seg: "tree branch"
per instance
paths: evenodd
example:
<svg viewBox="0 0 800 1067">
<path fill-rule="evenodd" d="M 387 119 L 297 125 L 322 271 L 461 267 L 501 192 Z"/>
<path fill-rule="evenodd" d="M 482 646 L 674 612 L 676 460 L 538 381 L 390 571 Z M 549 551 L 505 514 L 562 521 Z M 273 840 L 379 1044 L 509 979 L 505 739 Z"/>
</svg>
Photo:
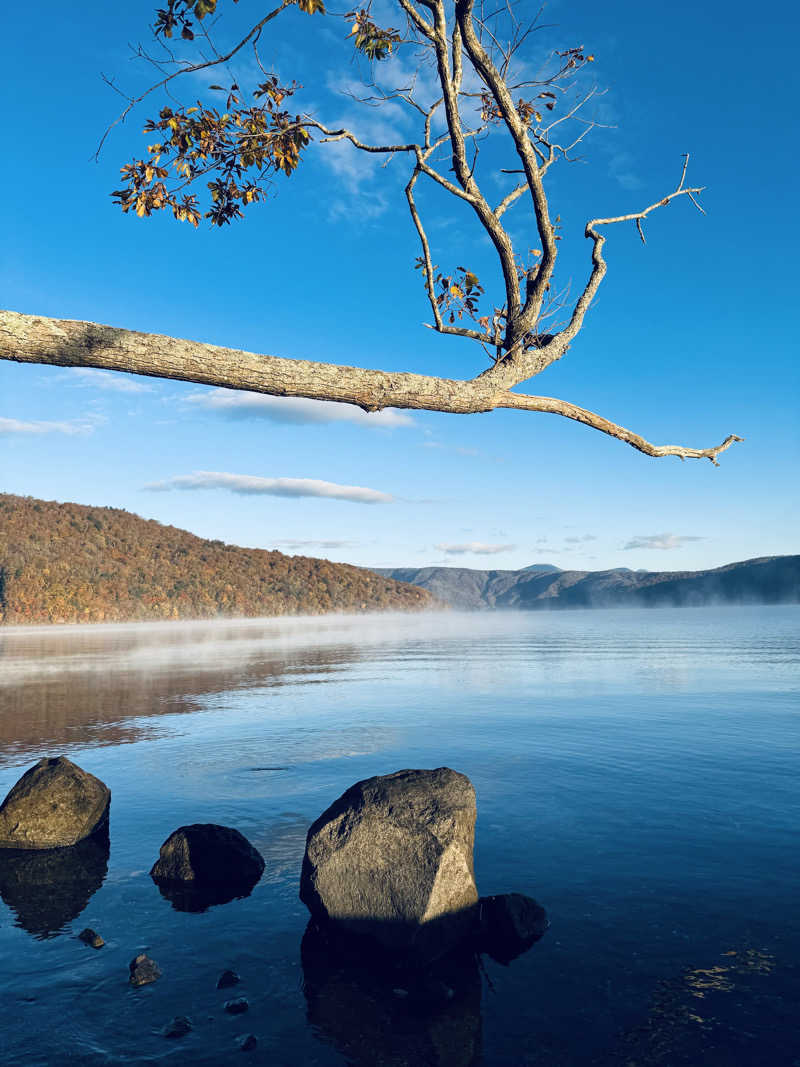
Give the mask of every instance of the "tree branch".
<svg viewBox="0 0 800 1067">
<path fill-rule="evenodd" d="M 341 140 L 347 140 L 357 148 L 366 152 L 380 154 L 393 154 L 399 152 L 415 152 L 420 147 L 413 143 L 379 146 L 364 144 L 348 129 L 331 130 L 319 122 L 309 117 L 304 117 L 302 125 L 307 128 L 317 129 L 325 135 L 324 139 L 319 143 L 331 143 Z"/>
<path fill-rule="evenodd" d="M 472 0 L 455 0 L 456 19 L 461 30 L 464 46 L 475 69 L 492 94 L 514 143 L 518 155 L 521 161 L 532 200 L 543 253 L 535 283 L 527 293 L 524 307 L 520 310 L 519 297 L 515 306 L 509 301 L 506 347 L 512 350 L 535 325 L 547 287 L 550 282 L 557 254 L 554 230 L 549 217 L 549 211 L 536 156 L 525 125 L 517 111 L 506 83 L 477 37 L 473 23 Z M 508 358 L 512 363 L 517 355 L 513 350 Z"/>
<path fill-rule="evenodd" d="M 465 136 L 460 115 L 456 82 L 460 87 L 461 77 L 461 33 L 464 29 L 459 25 L 460 33 L 453 33 L 453 44 L 459 51 L 458 59 L 453 58 L 453 69 L 456 74 L 451 75 L 446 22 L 443 0 L 419 0 L 432 9 L 434 17 L 433 43 L 436 55 L 437 71 L 443 94 L 447 125 L 451 141 L 453 169 L 479 220 L 496 249 L 502 270 L 509 318 L 517 315 L 520 305 L 519 285 L 516 270 L 513 248 L 509 237 L 482 194 L 466 156 Z"/>
<path fill-rule="evenodd" d="M 287 7 L 293 5 L 297 0 L 283 0 L 280 5 L 261 19 L 248 33 L 244 38 L 227 53 L 215 59 L 185 66 L 173 72 L 151 86 L 137 97 L 129 98 L 128 106 L 124 110 L 106 129 L 98 145 L 95 155 L 96 160 L 99 155 L 105 141 L 113 128 L 124 121 L 131 110 L 151 93 L 157 89 L 166 87 L 172 80 L 184 74 L 191 73 L 226 63 L 244 47 L 248 42 L 258 37 L 264 27 Z"/>
<path fill-rule="evenodd" d="M 717 456 L 741 438 L 732 434 L 718 446 L 702 449 L 670 445 L 657 447 L 636 434 L 592 412 L 556 398 L 531 396 L 493 387 L 484 375 L 471 380 L 456 380 L 406 373 L 388 372 L 263 355 L 160 335 L 143 333 L 82 321 L 53 319 L 0 310 L 0 360 L 68 367 L 90 367 L 286 397 L 299 397 L 349 403 L 371 412 L 390 407 L 464 414 L 508 408 L 561 415 L 623 441 L 647 455 L 656 457 L 670 455 L 686 458 L 707 458 L 717 466 Z"/>
<path fill-rule="evenodd" d="M 643 242 L 644 236 L 641 226 L 642 220 L 659 207 L 667 206 L 676 197 L 687 195 L 701 212 L 702 209 L 694 197 L 703 191 L 703 187 L 687 188 L 684 184 L 689 158 L 688 153 L 684 158 L 682 173 L 677 188 L 671 193 L 639 212 L 601 219 L 590 220 L 585 227 L 585 236 L 592 239 L 592 272 L 583 292 L 576 303 L 570 322 L 557 337 L 566 346 L 576 337 L 582 327 L 585 315 L 594 297 L 607 270 L 607 266 L 602 253 L 605 237 L 597 231 L 597 227 L 628 221 L 634 221 Z"/>
</svg>

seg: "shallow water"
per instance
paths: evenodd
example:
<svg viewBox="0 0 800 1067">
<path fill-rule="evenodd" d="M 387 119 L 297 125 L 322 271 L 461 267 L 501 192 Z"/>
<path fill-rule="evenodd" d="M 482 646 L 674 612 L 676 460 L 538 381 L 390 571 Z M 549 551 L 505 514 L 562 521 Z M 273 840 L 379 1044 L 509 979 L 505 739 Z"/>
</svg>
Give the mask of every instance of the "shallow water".
<svg viewBox="0 0 800 1067">
<path fill-rule="evenodd" d="M 0 993 L 4 1005 L 3 1064 L 240 1063 L 236 1037 L 252 1031 L 260 1042 L 248 1061 L 267 1064 L 694 1064 L 796 1064 L 800 1059 L 794 1015 L 800 994 L 797 824 L 800 813 L 800 607 L 386 617 L 5 630 L 0 633 L 0 797 L 38 757 L 65 753 L 112 788 L 110 855 L 86 856 L 51 889 L 52 870 L 14 872 L 0 902 Z M 301 943 L 308 916 L 296 893 L 307 826 L 349 785 L 372 774 L 445 764 L 470 775 L 478 795 L 475 864 L 480 893 L 527 892 L 546 907 L 552 927 L 540 942 L 506 968 L 484 957 L 462 993 L 447 1003 L 427 1005 L 334 969 L 320 972 Z M 250 896 L 197 914 L 177 911 L 147 875 L 162 842 L 179 824 L 217 821 L 242 830 L 267 860 L 266 874 Z M 128 960 L 144 948 L 159 962 L 164 977 L 139 991 L 127 986 Z M 238 971 L 251 1010 L 234 1018 L 221 1009 L 232 993 L 214 988 L 224 967 Z M 160 1029 L 175 1015 L 189 1015 L 195 1028 L 180 1040 L 165 1040 Z M 108 944 L 96 952 L 75 939 L 86 925 L 100 931 Z"/>
</svg>

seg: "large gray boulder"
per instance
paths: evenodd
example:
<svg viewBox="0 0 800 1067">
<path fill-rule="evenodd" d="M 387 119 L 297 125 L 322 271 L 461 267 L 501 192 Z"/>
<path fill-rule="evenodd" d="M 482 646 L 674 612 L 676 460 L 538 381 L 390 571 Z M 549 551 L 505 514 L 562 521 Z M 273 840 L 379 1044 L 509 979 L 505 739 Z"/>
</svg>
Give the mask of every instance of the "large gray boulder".
<svg viewBox="0 0 800 1067">
<path fill-rule="evenodd" d="M 71 846 L 107 827 L 111 793 L 107 786 L 96 777 L 86 772 L 65 757 L 43 758 L 23 775 L 7 795 L 0 809 L 0 849 L 47 849 Z"/>
<path fill-rule="evenodd" d="M 477 894 L 474 877 L 473 853 L 476 806 L 474 788 L 467 777 L 446 767 L 433 770 L 406 770 L 361 781 L 350 788 L 316 820 L 309 830 L 301 876 L 300 897 L 315 918 L 348 935 L 362 935 L 395 955 L 435 959 L 475 932 Z"/>
</svg>

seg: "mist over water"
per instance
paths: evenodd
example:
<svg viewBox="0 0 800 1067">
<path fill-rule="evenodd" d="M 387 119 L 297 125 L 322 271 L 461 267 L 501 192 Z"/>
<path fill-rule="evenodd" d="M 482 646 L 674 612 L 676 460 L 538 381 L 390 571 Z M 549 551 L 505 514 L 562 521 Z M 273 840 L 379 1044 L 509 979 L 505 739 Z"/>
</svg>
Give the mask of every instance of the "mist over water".
<svg viewBox="0 0 800 1067">
<path fill-rule="evenodd" d="M 64 753 L 112 789 L 110 855 L 70 875 L 76 899 L 60 899 L 55 909 L 24 890 L 29 867 L 21 867 L 0 905 L 0 991 L 14 1019 L 7 1063 L 238 1062 L 235 1035 L 251 1031 L 260 1037 L 253 1063 L 513 1064 L 678 1063 L 793 1064 L 800 1054 L 790 1021 L 799 992 L 800 918 L 797 911 L 800 720 L 800 607 L 364 616 L 79 627 L 10 628 L 0 631 L 0 796 L 39 757 Z M 300 946 L 308 915 L 296 896 L 306 828 L 345 788 L 360 778 L 408 767 L 442 766 L 468 773 L 477 790 L 476 876 L 481 894 L 517 890 L 540 900 L 553 923 L 544 939 L 507 968 L 488 960 L 462 1004 L 415 1019 L 350 978 L 309 970 Z M 264 877 L 250 896 L 198 914 L 175 911 L 146 874 L 170 831 L 189 822 L 220 822 L 243 831 L 268 862 Z M 240 972 L 251 1009 L 243 1022 L 224 1015 L 215 979 L 226 966 Z M 138 992 L 126 987 L 127 962 L 146 945 L 165 973 L 159 983 Z M 158 1031 L 174 1015 L 190 1015 L 195 1030 L 176 1043 Z M 95 953 L 74 938 L 88 924 L 103 934 L 107 947 Z M 696 972 L 716 968 L 717 985 L 701 993 Z"/>
</svg>

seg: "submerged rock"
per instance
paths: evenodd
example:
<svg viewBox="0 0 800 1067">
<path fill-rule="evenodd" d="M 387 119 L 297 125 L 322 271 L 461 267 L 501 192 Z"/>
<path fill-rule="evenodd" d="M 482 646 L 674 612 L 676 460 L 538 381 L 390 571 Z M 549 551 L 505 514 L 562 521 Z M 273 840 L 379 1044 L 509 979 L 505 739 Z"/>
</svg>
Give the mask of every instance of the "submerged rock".
<svg viewBox="0 0 800 1067">
<path fill-rule="evenodd" d="M 258 1044 L 257 1037 L 253 1034 L 248 1034 L 242 1035 L 237 1039 L 238 1048 L 242 1051 L 250 1051 L 256 1048 Z"/>
<path fill-rule="evenodd" d="M 262 875 L 265 865 L 263 858 L 244 836 L 235 829 L 214 824 L 193 824 L 179 828 L 171 834 L 160 848 L 160 855 L 150 872 L 152 878 L 177 910 L 190 911 L 202 911 L 211 906 L 250 894 Z"/>
<path fill-rule="evenodd" d="M 45 850 L 0 849 L 0 896 L 17 917 L 17 924 L 39 940 L 56 936 L 86 908 L 92 895 L 101 887 L 106 876 L 109 856 L 108 832 L 104 830 L 70 847 Z"/>
<path fill-rule="evenodd" d="M 107 827 L 111 792 L 105 784 L 64 757 L 42 759 L 22 776 L 8 794 L 0 807 L 0 848 L 33 850 L 59 848 L 73 845 Z"/>
<path fill-rule="evenodd" d="M 161 971 L 157 963 L 145 954 L 139 954 L 129 964 L 130 975 L 129 980 L 131 985 L 136 986 L 140 986 L 154 982 L 161 976 Z"/>
<path fill-rule="evenodd" d="M 241 980 L 239 975 L 235 972 L 231 970 L 224 970 L 220 975 L 216 987 L 218 989 L 228 988 L 238 984 Z"/>
<path fill-rule="evenodd" d="M 98 949 L 105 945 L 104 939 L 92 929 L 87 927 L 78 934 L 78 939 L 93 948 Z"/>
<path fill-rule="evenodd" d="M 477 894 L 473 869 L 473 851 L 476 814 L 475 790 L 467 777 L 445 767 L 432 770 L 406 770 L 357 782 L 329 807 L 309 829 L 301 874 L 300 897 L 316 920 L 333 924 L 338 932 L 365 937 L 391 954 L 432 959 L 442 955 L 475 931 Z"/>
<path fill-rule="evenodd" d="M 162 1032 L 164 1037 L 171 1039 L 176 1039 L 186 1036 L 193 1028 L 191 1021 L 187 1016 L 177 1016 L 170 1021 L 164 1028 Z"/>
<path fill-rule="evenodd" d="M 506 964 L 525 952 L 543 936 L 549 925 L 545 909 L 531 898 L 518 892 L 481 898 L 479 903 L 480 921 L 478 947 L 498 962 Z"/>
<path fill-rule="evenodd" d="M 249 1001 L 244 997 L 239 997 L 225 1002 L 224 1007 L 225 1012 L 229 1014 L 241 1014 L 249 1010 Z"/>
</svg>

